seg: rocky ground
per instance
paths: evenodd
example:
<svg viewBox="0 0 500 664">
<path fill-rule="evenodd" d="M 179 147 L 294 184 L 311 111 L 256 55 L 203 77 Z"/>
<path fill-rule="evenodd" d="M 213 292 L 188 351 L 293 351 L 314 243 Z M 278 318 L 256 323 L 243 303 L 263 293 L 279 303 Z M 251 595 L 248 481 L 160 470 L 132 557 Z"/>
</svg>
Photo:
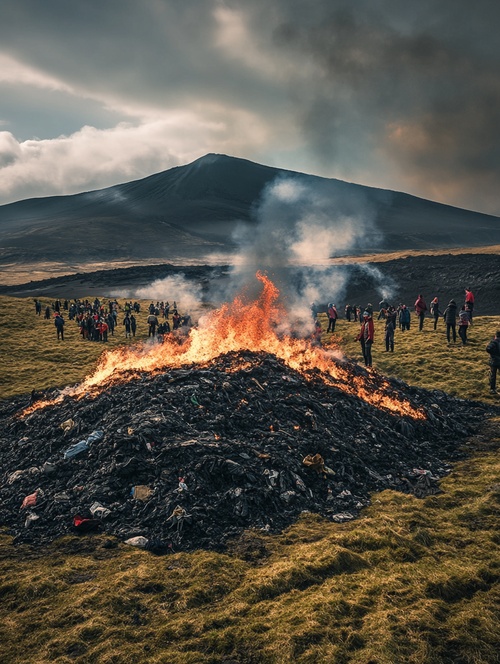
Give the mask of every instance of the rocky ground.
<svg viewBox="0 0 500 664">
<path fill-rule="evenodd" d="M 325 284 L 334 283 L 335 274 L 347 276 L 347 288 L 340 294 L 328 293 L 326 299 L 336 298 L 337 308 L 348 302 L 363 305 L 371 301 L 376 307 L 385 291 L 390 293 L 390 300 L 397 305 L 400 301 L 412 306 L 420 291 L 429 302 L 436 294 L 444 305 L 452 298 L 460 304 L 463 300 L 465 286 L 471 288 L 476 297 L 476 315 L 494 315 L 500 313 L 500 255 L 483 253 L 473 254 L 462 254 L 422 255 L 365 264 L 357 262 L 350 265 L 332 265 L 331 272 L 324 272 Z M 81 273 L 11 286 L 0 286 L 0 294 L 24 297 L 56 297 L 69 298 L 93 295 L 106 296 L 118 291 L 133 291 L 158 279 L 183 273 L 186 279 L 201 285 L 207 299 L 210 299 L 210 284 L 216 284 L 217 288 L 230 278 L 230 270 L 228 266 L 203 265 L 182 267 L 167 264 L 163 265 L 145 265 L 127 268 Z M 326 307 L 326 301 L 320 304 Z"/>
</svg>

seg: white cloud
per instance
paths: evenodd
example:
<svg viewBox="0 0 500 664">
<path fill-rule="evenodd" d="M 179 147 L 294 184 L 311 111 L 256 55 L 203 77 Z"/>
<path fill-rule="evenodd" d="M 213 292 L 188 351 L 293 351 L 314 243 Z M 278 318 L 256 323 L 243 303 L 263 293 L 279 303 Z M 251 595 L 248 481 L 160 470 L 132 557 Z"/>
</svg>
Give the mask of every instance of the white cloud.
<svg viewBox="0 0 500 664">
<path fill-rule="evenodd" d="M 194 110 L 174 111 L 153 120 L 147 120 L 139 124 L 121 123 L 112 129 L 100 130 L 88 125 L 71 135 L 42 140 L 32 139 L 19 143 L 10 132 L 0 132 L 0 203 L 7 203 L 27 197 L 77 193 L 85 190 L 101 188 L 121 182 L 140 178 L 191 161 L 209 152 L 247 152 L 262 146 L 268 139 L 268 128 L 258 118 L 243 110 L 227 108 L 223 117 L 219 110 L 204 107 L 202 114 Z"/>
<path fill-rule="evenodd" d="M 4 83 L 28 86 L 32 86 L 52 90 L 59 90 L 73 93 L 72 88 L 59 79 L 33 67 L 25 64 L 5 54 L 0 53 L 0 83 Z"/>
</svg>

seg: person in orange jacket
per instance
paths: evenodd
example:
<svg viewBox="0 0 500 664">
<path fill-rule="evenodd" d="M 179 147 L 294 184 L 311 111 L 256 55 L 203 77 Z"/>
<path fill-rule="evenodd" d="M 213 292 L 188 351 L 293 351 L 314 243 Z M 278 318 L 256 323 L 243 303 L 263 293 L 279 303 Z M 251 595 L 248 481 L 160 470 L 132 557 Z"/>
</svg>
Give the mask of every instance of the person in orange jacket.
<svg viewBox="0 0 500 664">
<path fill-rule="evenodd" d="M 357 337 L 357 340 L 360 341 L 365 364 L 368 368 L 372 366 L 372 355 L 371 351 L 374 338 L 374 325 L 372 317 L 368 311 L 364 311 L 360 332 Z"/>
</svg>

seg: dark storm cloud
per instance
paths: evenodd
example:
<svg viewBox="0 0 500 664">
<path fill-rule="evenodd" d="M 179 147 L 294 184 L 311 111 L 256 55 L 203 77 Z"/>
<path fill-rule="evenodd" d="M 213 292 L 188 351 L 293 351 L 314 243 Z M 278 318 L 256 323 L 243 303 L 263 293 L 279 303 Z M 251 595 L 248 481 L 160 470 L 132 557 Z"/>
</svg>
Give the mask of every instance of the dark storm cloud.
<svg viewBox="0 0 500 664">
<path fill-rule="evenodd" d="M 44 89 L 47 109 L 53 103 L 52 127 L 56 126 L 60 107 L 62 132 L 75 132 L 80 172 L 71 182 L 77 188 L 84 177 L 82 154 L 95 154 L 89 140 L 107 144 L 91 131 L 78 131 L 86 124 L 124 134 L 119 143 L 127 144 L 127 130 L 136 146 L 125 170 L 117 170 L 114 164 L 128 161 L 124 150 L 117 159 L 107 159 L 108 182 L 124 180 L 126 173 L 154 172 L 206 151 L 224 152 L 279 166 L 404 191 L 458 205 L 500 214 L 500 198 L 496 191 L 500 165 L 500 83 L 500 49 L 496 32 L 500 17 L 500 5 L 489 1 L 447 0 L 404 3 L 399 0 L 225 0 L 145 0 L 85 0 L 3 0 L 0 25 L 0 54 L 39 74 L 37 100 Z M 28 136 L 48 137 L 50 130 L 27 99 L 18 115 L 12 105 L 0 102 L 0 127 L 20 140 Z M 61 160 L 56 144 L 19 146 L 14 183 L 40 178 L 40 188 L 48 186 L 28 155 L 41 151 Z M 102 147 L 97 158 L 89 158 L 88 169 L 98 181 L 102 174 L 95 168 L 102 156 Z M 12 147 L 12 136 L 6 136 L 0 143 Z M 29 174 L 23 173 L 23 159 L 29 162 Z M 158 147 L 140 150 L 140 142 Z M 9 170 L 2 179 L 9 187 Z M 25 97 L 20 89 L 12 99 Z M 176 138 L 183 135 L 184 149 Z M 48 164 L 39 159 L 45 173 Z M 170 161 L 159 158 L 168 152 Z"/>
<path fill-rule="evenodd" d="M 302 128 L 324 164 L 350 164 L 345 172 L 358 173 L 364 161 L 374 165 L 373 154 L 381 155 L 389 172 L 402 169 L 399 181 L 429 197 L 453 200 L 458 204 L 500 212 L 495 183 L 500 165 L 500 51 L 496 34 L 500 16 L 500 5 L 489 2 L 470 3 L 452 0 L 441 2 L 400 3 L 396 2 L 314 3 L 306 8 L 302 3 L 283 3 L 273 31 L 274 44 L 296 60 L 309 60 L 314 67 L 316 76 L 295 79 L 293 96 Z"/>
</svg>

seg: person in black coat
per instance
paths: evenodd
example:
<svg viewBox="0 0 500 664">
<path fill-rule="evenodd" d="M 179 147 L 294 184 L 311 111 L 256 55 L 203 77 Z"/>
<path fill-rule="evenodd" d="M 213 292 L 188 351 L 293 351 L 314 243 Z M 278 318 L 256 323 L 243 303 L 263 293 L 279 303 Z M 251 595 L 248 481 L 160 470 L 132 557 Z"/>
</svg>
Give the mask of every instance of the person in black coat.
<svg viewBox="0 0 500 664">
<path fill-rule="evenodd" d="M 453 338 L 453 342 L 456 343 L 456 329 L 457 307 L 456 301 L 452 299 L 449 303 L 443 314 L 443 317 L 446 324 L 446 331 L 448 343 L 451 343 L 450 337 L 452 332 Z"/>
<path fill-rule="evenodd" d="M 57 334 L 57 339 L 64 340 L 64 326 L 65 322 L 62 316 L 58 313 L 57 312 L 54 322 L 56 328 Z"/>
<path fill-rule="evenodd" d="M 500 366 L 500 331 L 497 331 L 494 338 L 490 341 L 486 348 L 486 352 L 490 355 L 489 363 L 490 367 L 490 390 L 492 394 L 496 394 L 496 381 L 497 371 Z"/>
</svg>

